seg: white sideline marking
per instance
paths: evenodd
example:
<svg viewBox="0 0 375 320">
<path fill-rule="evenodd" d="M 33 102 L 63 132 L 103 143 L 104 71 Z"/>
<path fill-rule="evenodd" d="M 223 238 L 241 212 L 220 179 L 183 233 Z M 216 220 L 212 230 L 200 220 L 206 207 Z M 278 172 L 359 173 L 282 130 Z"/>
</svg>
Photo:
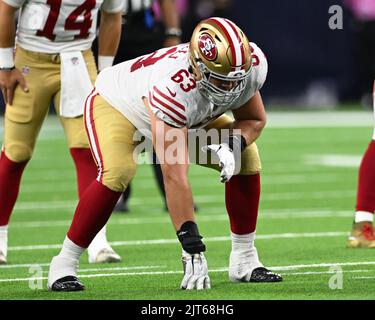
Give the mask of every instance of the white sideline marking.
<svg viewBox="0 0 375 320">
<path fill-rule="evenodd" d="M 358 168 L 362 159 L 363 155 L 346 155 L 332 154 L 328 154 L 326 155 L 309 155 L 305 157 L 305 162 L 309 164 L 318 165 L 328 166 L 329 167 Z"/>
<path fill-rule="evenodd" d="M 315 233 L 293 233 L 273 234 L 257 235 L 256 238 L 258 240 L 280 239 L 293 238 L 308 238 L 329 237 L 333 237 L 346 236 L 350 233 L 346 232 L 319 232 Z M 153 240 L 139 240 L 119 241 L 109 242 L 113 246 L 119 246 L 142 245 L 152 245 L 169 244 L 173 244 L 178 243 L 177 239 L 157 239 Z M 63 246 L 60 244 L 52 244 L 48 245 L 40 245 L 18 246 L 11 246 L 7 249 L 10 251 L 35 250 L 58 249 Z M 216 237 L 206 237 L 204 238 L 206 242 L 215 242 L 228 241 L 232 239 L 228 236 L 220 236 Z"/>
<path fill-rule="evenodd" d="M 180 271 L 154 271 L 117 273 L 87 274 L 89 275 L 79 275 L 80 278 L 110 277 L 117 276 L 128 276 L 151 275 L 158 275 L 179 274 L 183 274 L 183 271 L 179 270 Z M 334 266 L 357 265 L 374 265 L 375 261 L 370 261 L 366 262 L 360 262 L 338 263 L 327 263 L 308 265 L 298 265 L 303 267 L 301 268 L 315 267 Z M 319 272 L 309 271 L 303 272 L 285 273 L 285 276 L 294 275 L 300 275 L 323 274 L 327 274 L 336 273 L 328 270 L 328 271 Z M 0 282 L 15 282 L 35 280 L 44 280 L 48 277 L 39 277 L 37 278 L 26 278 L 4 279 L 0 279 Z M 280 266 L 268 267 L 272 270 L 291 270 L 296 268 L 299 266 Z M 227 272 L 228 268 L 226 267 L 208 270 L 210 273 L 223 272 Z M 360 272 L 368 272 L 373 270 L 353 270 L 343 271 L 343 273 Z"/>
<path fill-rule="evenodd" d="M 300 218 L 304 219 L 311 218 L 327 218 L 350 217 L 354 214 L 352 211 L 335 211 L 331 210 L 313 211 L 303 211 L 299 210 L 295 212 L 286 212 L 270 211 L 260 212 L 259 216 L 260 220 L 264 218 L 269 219 L 279 219 Z M 69 220 L 32 221 L 16 222 L 10 224 L 10 228 L 36 228 L 70 226 L 72 219 Z M 161 224 L 170 224 L 170 217 L 155 217 L 153 218 L 123 218 L 111 220 L 110 224 L 117 225 L 131 225 L 154 224 L 160 223 Z M 228 221 L 228 214 L 223 214 L 215 215 L 209 214 L 211 215 L 197 216 L 198 223 L 199 222 Z M 204 213 L 225 211 L 225 207 L 212 207 L 204 209 Z"/>
</svg>

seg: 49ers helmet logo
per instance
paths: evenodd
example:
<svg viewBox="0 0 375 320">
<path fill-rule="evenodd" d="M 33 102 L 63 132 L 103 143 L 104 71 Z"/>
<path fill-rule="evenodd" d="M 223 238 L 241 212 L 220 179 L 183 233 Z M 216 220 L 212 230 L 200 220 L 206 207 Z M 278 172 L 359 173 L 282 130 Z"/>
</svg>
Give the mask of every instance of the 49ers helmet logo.
<svg viewBox="0 0 375 320">
<path fill-rule="evenodd" d="M 205 58 L 210 61 L 215 60 L 217 56 L 218 52 L 217 47 L 213 39 L 209 34 L 205 33 L 204 33 L 199 37 L 198 42 L 199 49 Z"/>
</svg>

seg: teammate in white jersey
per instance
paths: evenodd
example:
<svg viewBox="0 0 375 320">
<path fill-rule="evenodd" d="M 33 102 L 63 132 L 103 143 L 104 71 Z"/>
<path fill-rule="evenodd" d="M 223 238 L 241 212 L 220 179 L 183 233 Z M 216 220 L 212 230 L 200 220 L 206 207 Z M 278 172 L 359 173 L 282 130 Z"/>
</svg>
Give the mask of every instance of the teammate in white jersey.
<svg viewBox="0 0 375 320">
<path fill-rule="evenodd" d="M 98 231 L 107 221 L 118 198 L 135 174 L 137 149 L 143 144 L 136 138 L 139 131 L 151 139 L 162 167 L 169 212 L 179 240 L 182 246 L 182 259 L 184 267 L 184 276 L 180 287 L 184 289 L 209 289 L 210 285 L 207 263 L 204 254 L 205 248 L 194 217 L 192 194 L 187 175 L 189 161 L 219 170 L 221 182 L 225 182 L 226 196 L 226 207 L 229 214 L 232 244 L 229 266 L 229 279 L 234 282 L 279 282 L 282 277 L 265 268 L 259 260 L 254 243 L 260 193 L 260 160 L 255 142 L 267 121 L 260 91 L 267 75 L 267 61 L 261 50 L 247 39 L 243 32 L 230 20 L 221 18 L 210 18 L 198 24 L 189 43 L 167 48 L 109 68 L 100 73 L 93 91 L 88 97 L 84 116 L 91 147 L 99 169 L 98 177 L 88 188 L 78 205 L 70 228 L 60 253 L 52 259 L 49 272 L 48 285 L 53 291 L 73 291 L 85 289 L 83 285 L 76 276 L 78 259 Z M 199 139 L 201 133 L 212 133 L 210 142 Z M 201 149 L 210 154 L 206 162 L 202 156 Z M 234 120 L 224 113 L 229 110 L 233 112 Z M 198 154 L 190 147 L 196 143 Z M 175 162 L 174 153 L 180 154 Z"/>
<path fill-rule="evenodd" d="M 87 95 L 91 90 L 97 74 L 97 70 L 91 48 L 92 42 L 96 35 L 96 22 L 99 9 L 102 16 L 99 35 L 99 70 L 111 65 L 118 46 L 121 30 L 121 12 L 123 0 L 0 0 L 0 86 L 6 102 L 3 146 L 0 158 L 0 263 L 7 263 L 8 223 L 18 194 L 21 177 L 24 169 L 32 155 L 38 134 L 52 100 L 66 135 L 68 146 L 77 170 L 78 192 L 80 197 L 97 173 L 96 166 L 91 154 L 82 116 L 84 103 Z M 112 249 L 106 239 L 104 227 L 89 249 L 89 262 L 102 262 L 119 261 L 120 257 Z M 16 44 L 15 16 L 18 9 L 19 13 Z"/>
</svg>

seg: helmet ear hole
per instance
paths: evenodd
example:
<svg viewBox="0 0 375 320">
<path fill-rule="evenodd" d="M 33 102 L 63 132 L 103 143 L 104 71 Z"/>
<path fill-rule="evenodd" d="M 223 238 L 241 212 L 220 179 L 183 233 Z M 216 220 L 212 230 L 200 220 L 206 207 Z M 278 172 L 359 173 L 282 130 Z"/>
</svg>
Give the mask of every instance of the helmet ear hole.
<svg viewBox="0 0 375 320">
<path fill-rule="evenodd" d="M 200 81 L 202 79 L 202 75 L 201 74 L 197 68 L 193 68 L 193 74 L 194 78 L 196 81 Z"/>
<path fill-rule="evenodd" d="M 189 67 L 189 71 L 193 76 L 196 81 L 200 81 L 202 78 L 202 76 L 198 68 L 196 63 L 195 62 L 194 60 Z"/>
</svg>

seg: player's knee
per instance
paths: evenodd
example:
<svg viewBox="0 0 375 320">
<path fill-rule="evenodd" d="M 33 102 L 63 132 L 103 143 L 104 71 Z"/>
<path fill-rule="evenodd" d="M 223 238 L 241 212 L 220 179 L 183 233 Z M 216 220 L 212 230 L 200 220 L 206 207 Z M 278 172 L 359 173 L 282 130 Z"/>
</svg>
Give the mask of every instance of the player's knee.
<svg viewBox="0 0 375 320">
<path fill-rule="evenodd" d="M 20 142 L 18 143 L 13 143 L 7 144 L 5 148 L 5 152 L 8 158 L 13 161 L 19 163 L 27 161 L 31 159 L 33 151 L 33 147 L 30 146 L 26 144 Z"/>
<path fill-rule="evenodd" d="M 125 191 L 131 180 L 135 174 L 136 168 L 136 164 L 131 164 L 121 167 L 114 167 L 105 169 L 102 182 L 103 184 L 112 190 L 117 192 L 121 192 Z"/>
<path fill-rule="evenodd" d="M 240 170 L 238 174 L 243 175 L 250 175 L 258 173 L 261 169 L 261 163 L 257 147 L 254 144 L 247 147 L 246 148 L 242 153 L 241 160 L 241 165 Z"/>
</svg>

